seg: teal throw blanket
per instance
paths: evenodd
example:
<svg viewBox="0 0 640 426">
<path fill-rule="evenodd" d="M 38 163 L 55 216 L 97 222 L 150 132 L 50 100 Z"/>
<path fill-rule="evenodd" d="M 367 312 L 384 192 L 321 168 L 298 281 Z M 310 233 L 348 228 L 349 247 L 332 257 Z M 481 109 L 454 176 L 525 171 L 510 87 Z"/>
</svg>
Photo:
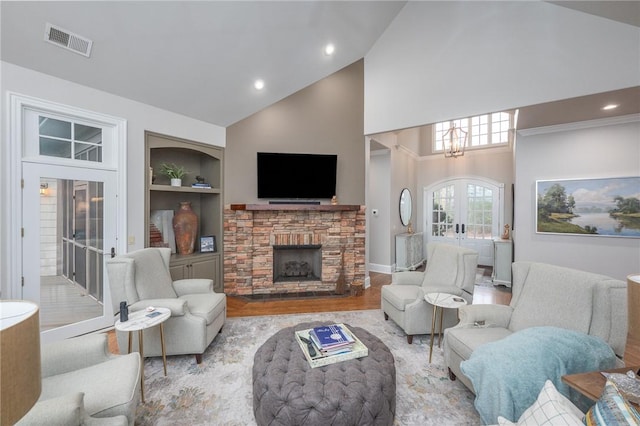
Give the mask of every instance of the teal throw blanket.
<svg viewBox="0 0 640 426">
<path fill-rule="evenodd" d="M 586 334 L 562 328 L 545 326 L 528 328 L 514 333 L 506 338 L 479 346 L 472 354 L 469 360 L 463 361 L 460 366 L 462 371 L 471 381 L 476 393 L 475 406 L 484 424 L 498 424 L 497 417 L 501 416 L 515 422 L 528 407 L 533 404 L 547 379 L 551 380 L 558 390 L 568 398 L 570 389 L 560 380 L 563 375 L 613 368 L 616 364 L 616 357 L 611 347 L 600 338 Z"/>
</svg>

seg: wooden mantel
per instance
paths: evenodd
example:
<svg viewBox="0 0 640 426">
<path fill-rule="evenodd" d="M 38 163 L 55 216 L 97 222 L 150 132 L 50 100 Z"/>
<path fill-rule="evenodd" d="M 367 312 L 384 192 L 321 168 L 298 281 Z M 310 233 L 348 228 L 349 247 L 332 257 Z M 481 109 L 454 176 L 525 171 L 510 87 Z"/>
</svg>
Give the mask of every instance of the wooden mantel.
<svg viewBox="0 0 640 426">
<path fill-rule="evenodd" d="M 239 211 L 358 211 L 362 207 L 359 205 L 342 205 L 320 204 L 230 204 L 230 210 Z"/>
</svg>

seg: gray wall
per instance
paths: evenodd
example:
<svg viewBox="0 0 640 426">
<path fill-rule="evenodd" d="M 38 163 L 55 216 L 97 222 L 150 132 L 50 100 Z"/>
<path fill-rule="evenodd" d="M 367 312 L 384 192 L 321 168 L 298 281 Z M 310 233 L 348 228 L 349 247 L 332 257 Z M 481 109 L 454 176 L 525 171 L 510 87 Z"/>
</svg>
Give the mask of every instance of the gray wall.
<svg viewBox="0 0 640 426">
<path fill-rule="evenodd" d="M 519 132 L 517 139 L 516 160 L 515 214 L 516 218 L 514 236 L 516 260 L 529 260 L 557 264 L 603 274 L 620 279 L 640 271 L 640 239 L 634 238 L 539 234 L 535 232 L 536 207 L 535 180 L 569 179 L 640 176 L 640 117 L 635 117 L 635 122 L 606 125 L 621 119 L 585 122 L 598 127 L 579 128 L 577 124 L 549 129 L 542 133 L 533 132 Z"/>
<path fill-rule="evenodd" d="M 365 204 L 365 153 L 363 133 L 364 98 L 364 62 L 361 60 L 312 85 L 227 128 L 225 156 L 225 205 L 233 203 L 267 203 L 257 198 L 256 152 L 272 152 L 338 154 L 336 193 L 340 204 Z M 326 204 L 330 200 L 321 200 Z"/>
<path fill-rule="evenodd" d="M 391 161 L 390 150 L 386 149 L 371 151 L 369 167 L 369 188 L 367 200 L 367 218 L 369 225 L 368 240 L 369 266 L 372 271 L 376 272 L 391 273 L 390 267 L 394 254 L 390 243 L 391 223 L 394 210 L 390 204 L 391 184 L 391 175 L 390 171 Z M 378 211 L 377 215 L 373 214 L 374 210 Z"/>
</svg>

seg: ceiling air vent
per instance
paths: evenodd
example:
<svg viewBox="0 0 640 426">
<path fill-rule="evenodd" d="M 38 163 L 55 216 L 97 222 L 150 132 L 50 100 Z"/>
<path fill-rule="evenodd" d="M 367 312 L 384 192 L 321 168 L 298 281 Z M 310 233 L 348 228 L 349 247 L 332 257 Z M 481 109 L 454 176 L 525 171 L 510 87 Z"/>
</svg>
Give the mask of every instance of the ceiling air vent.
<svg viewBox="0 0 640 426">
<path fill-rule="evenodd" d="M 45 33 L 44 40 L 63 48 L 65 48 L 79 54 L 89 57 L 93 42 L 88 39 L 51 24 L 47 22 L 45 29 Z"/>
</svg>

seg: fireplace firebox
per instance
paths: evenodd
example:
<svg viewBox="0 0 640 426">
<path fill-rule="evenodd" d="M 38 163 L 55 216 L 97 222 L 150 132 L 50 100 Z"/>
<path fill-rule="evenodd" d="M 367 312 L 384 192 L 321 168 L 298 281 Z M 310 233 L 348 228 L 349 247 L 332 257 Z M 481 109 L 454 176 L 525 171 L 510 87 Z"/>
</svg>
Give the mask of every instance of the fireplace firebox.
<svg viewBox="0 0 640 426">
<path fill-rule="evenodd" d="M 322 272 L 322 245 L 273 245 L 273 282 L 310 281 L 317 281 L 321 280 Z"/>
</svg>

